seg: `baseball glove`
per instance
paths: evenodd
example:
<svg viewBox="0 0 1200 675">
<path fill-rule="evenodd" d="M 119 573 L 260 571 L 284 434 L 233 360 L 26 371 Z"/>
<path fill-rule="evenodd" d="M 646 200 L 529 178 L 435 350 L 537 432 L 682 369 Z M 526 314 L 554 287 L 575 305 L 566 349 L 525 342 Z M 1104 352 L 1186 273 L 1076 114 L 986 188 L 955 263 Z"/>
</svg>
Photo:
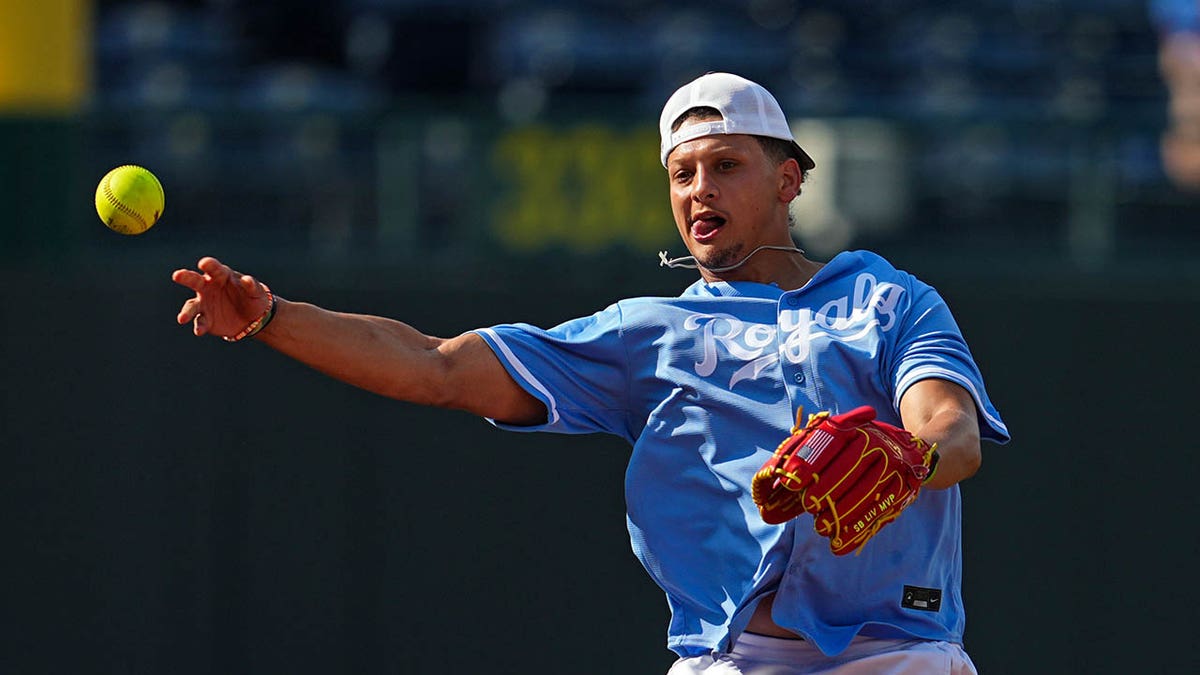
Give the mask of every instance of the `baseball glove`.
<svg viewBox="0 0 1200 675">
<path fill-rule="evenodd" d="M 867 405 L 839 415 L 823 412 L 810 416 L 807 426 L 800 427 L 801 410 L 797 412 L 797 425 L 753 478 L 752 495 L 764 521 L 773 524 L 783 523 L 805 512 L 813 514 L 816 533 L 829 538 L 832 552 L 837 556 L 857 551 L 886 524 L 897 518 L 903 510 L 915 500 L 923 482 L 931 476 L 936 463 L 936 445 L 930 446 L 906 430 L 875 420 L 875 410 Z"/>
</svg>

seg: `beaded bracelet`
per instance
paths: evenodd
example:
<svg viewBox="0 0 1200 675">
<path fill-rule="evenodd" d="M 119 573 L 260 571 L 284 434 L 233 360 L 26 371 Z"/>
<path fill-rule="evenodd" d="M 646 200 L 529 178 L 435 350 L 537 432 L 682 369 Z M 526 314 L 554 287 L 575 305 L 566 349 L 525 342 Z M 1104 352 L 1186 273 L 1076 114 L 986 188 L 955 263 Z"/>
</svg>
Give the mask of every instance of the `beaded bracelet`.
<svg viewBox="0 0 1200 675">
<path fill-rule="evenodd" d="M 223 339 L 228 342 L 237 342 L 255 335 L 266 327 L 269 322 L 273 319 L 276 307 L 276 300 L 274 295 L 266 284 L 261 284 L 263 289 L 266 291 L 268 299 L 268 306 L 264 313 L 255 320 L 248 324 L 243 330 L 233 337 L 223 336 Z"/>
</svg>

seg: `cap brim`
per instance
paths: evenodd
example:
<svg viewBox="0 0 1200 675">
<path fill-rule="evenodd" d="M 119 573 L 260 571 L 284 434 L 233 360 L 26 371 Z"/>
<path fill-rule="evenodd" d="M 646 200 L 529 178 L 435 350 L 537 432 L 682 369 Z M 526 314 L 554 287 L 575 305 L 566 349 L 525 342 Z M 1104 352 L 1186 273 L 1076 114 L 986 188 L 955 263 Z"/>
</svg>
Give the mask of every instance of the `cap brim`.
<svg viewBox="0 0 1200 675">
<path fill-rule="evenodd" d="M 816 165 L 814 160 L 794 141 L 791 142 L 793 153 L 803 171 L 808 171 L 814 169 Z"/>
</svg>

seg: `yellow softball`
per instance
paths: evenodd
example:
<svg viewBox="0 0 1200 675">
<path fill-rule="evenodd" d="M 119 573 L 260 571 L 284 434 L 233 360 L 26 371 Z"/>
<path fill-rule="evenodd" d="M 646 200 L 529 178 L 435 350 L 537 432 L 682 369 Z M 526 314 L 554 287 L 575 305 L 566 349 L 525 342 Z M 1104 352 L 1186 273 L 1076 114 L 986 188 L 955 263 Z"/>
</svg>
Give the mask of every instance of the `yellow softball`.
<svg viewBox="0 0 1200 675">
<path fill-rule="evenodd" d="M 159 180 L 148 169 L 133 165 L 125 165 L 116 168 L 107 173 L 100 182 L 95 193 L 95 202 L 98 215 L 104 224 L 115 232 L 127 235 L 141 234 L 155 224 L 162 214 L 165 206 L 165 195 Z"/>
</svg>

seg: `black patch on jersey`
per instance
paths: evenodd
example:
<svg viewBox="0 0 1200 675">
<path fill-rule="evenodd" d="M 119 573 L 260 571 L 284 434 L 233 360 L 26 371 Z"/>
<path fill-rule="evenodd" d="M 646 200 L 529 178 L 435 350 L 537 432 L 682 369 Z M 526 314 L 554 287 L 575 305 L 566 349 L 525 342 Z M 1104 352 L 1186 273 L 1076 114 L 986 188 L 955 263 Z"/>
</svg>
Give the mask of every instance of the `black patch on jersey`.
<svg viewBox="0 0 1200 675">
<path fill-rule="evenodd" d="M 901 604 L 903 608 L 934 612 L 940 611 L 942 593 L 940 589 L 927 588 L 905 585 Z"/>
</svg>

